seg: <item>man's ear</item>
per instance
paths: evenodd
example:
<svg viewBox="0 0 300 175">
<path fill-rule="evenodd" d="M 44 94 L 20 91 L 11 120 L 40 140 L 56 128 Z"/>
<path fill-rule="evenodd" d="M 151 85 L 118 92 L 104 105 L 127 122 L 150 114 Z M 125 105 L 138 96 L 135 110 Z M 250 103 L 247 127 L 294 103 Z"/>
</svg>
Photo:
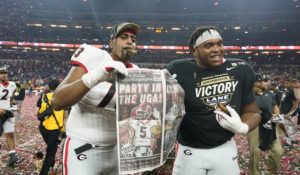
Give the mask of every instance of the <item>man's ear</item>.
<svg viewBox="0 0 300 175">
<path fill-rule="evenodd" d="M 115 39 L 110 39 L 109 42 L 109 46 L 112 50 L 114 43 Z"/>
<path fill-rule="evenodd" d="M 198 57 L 199 55 L 197 50 L 193 50 L 193 55 L 194 57 Z"/>
</svg>

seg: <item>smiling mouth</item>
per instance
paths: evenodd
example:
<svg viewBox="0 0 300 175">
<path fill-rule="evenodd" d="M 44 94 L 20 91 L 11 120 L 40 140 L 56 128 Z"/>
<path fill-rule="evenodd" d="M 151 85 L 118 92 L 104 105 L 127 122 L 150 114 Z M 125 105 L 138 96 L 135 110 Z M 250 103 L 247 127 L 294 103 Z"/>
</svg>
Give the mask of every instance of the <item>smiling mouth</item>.
<svg viewBox="0 0 300 175">
<path fill-rule="evenodd" d="M 216 56 L 212 56 L 209 58 L 216 60 L 222 59 L 223 58 L 219 55 L 214 55 Z"/>
</svg>

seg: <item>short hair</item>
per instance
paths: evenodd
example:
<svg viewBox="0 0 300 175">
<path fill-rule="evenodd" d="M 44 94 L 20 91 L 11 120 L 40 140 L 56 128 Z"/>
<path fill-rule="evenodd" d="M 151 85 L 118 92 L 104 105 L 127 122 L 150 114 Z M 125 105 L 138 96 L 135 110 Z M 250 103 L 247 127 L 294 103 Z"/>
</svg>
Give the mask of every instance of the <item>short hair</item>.
<svg viewBox="0 0 300 175">
<path fill-rule="evenodd" d="M 60 82 L 60 81 L 56 79 L 53 79 L 49 81 L 48 86 L 51 91 L 53 91 L 59 86 Z"/>
<path fill-rule="evenodd" d="M 206 31 L 210 31 L 208 30 L 213 29 L 219 32 L 220 33 L 221 33 L 220 29 L 216 28 L 218 27 L 212 26 L 202 26 L 204 27 L 197 28 L 191 35 L 189 39 L 189 50 L 192 54 L 194 51 L 194 45 L 199 36 L 203 34 Z"/>
</svg>

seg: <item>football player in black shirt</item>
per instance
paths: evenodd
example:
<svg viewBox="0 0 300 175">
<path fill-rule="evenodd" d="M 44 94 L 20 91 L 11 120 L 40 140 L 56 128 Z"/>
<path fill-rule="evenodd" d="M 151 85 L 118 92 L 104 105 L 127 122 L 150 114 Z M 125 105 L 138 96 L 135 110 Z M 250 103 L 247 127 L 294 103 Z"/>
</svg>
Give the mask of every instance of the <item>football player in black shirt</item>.
<svg viewBox="0 0 300 175">
<path fill-rule="evenodd" d="M 245 134 L 257 127 L 261 120 L 260 111 L 255 102 L 255 98 L 252 91 L 253 85 L 256 79 L 256 75 L 250 66 L 244 61 L 240 59 L 224 58 L 224 51 L 223 40 L 218 29 L 214 27 L 204 27 L 196 30 L 191 36 L 189 44 L 190 50 L 194 57 L 193 59 L 176 60 L 167 65 L 167 70 L 172 74 L 176 74 L 178 82 L 185 91 L 185 103 L 186 113 L 180 127 L 177 138 L 179 146 L 173 169 L 173 175 L 236 175 L 240 174 L 237 158 L 237 150 L 236 145 L 232 137 L 236 134 Z M 223 104 L 226 108 L 227 112 L 221 111 L 217 104 Z"/>
</svg>

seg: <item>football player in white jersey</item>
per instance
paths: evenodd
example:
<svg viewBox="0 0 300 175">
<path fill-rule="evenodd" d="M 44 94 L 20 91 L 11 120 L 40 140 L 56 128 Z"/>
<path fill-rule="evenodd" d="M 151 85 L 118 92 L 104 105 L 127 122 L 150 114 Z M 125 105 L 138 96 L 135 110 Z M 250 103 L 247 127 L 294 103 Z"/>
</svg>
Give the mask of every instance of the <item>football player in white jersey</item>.
<svg viewBox="0 0 300 175">
<path fill-rule="evenodd" d="M 161 121 L 159 111 L 155 108 L 153 108 L 150 104 L 146 103 L 142 103 L 135 106 L 131 109 L 130 115 L 131 117 L 124 120 L 120 121 L 120 125 L 122 129 L 120 130 L 122 137 L 120 140 L 121 142 L 121 153 L 121 157 L 140 157 L 151 156 L 155 154 L 155 150 L 159 147 L 157 140 L 161 133 Z M 127 127 L 127 130 L 123 129 Z"/>
<path fill-rule="evenodd" d="M 135 147 L 135 156 L 137 157 L 152 156 L 154 153 L 154 151 L 157 147 L 157 140 L 156 135 L 159 135 L 157 134 L 153 134 L 151 131 L 152 128 L 161 128 L 161 124 L 160 120 L 151 120 L 147 119 L 145 120 L 131 120 L 130 119 L 129 124 L 135 131 L 135 137 L 133 143 Z"/>
<path fill-rule="evenodd" d="M 0 117 L 5 117 L 5 114 L 10 110 L 12 103 L 12 102 L 16 88 L 16 84 L 12 81 L 8 81 L 8 71 L 6 66 L 4 66 L 0 68 Z M 15 145 L 14 128 L 14 124 L 15 120 L 14 117 L 9 117 L 3 124 L 3 131 L 6 137 L 9 151 L 9 158 L 8 165 L 13 167 L 18 160 L 16 156 Z"/>
<path fill-rule="evenodd" d="M 146 103 L 142 103 L 132 108 L 130 116 L 133 118 L 129 118 L 128 123 L 130 127 L 134 130 L 134 134 L 133 143 L 132 143 L 135 147 L 135 156 L 137 157 L 152 156 L 154 152 L 154 151 L 157 147 L 157 135 L 160 135 L 161 131 L 161 125 L 160 116 L 156 116 L 156 120 L 153 120 L 152 116 L 154 117 L 154 111 L 158 112 L 155 108 L 153 111 L 153 107 L 150 104 Z M 154 130 L 158 130 L 160 132 L 154 133 Z M 160 114 L 155 114 L 155 115 L 159 115 Z"/>
<path fill-rule="evenodd" d="M 132 57 L 137 53 L 136 46 L 136 38 L 140 28 L 137 24 L 125 22 L 117 25 L 112 28 L 109 44 L 111 50 L 109 54 L 107 51 L 88 45 L 84 44 L 73 54 L 71 61 L 73 66 L 67 76 L 56 90 L 53 96 L 52 102 L 54 109 L 62 109 L 72 107 L 67 123 L 66 128 L 67 138 L 65 142 L 63 157 L 63 171 L 64 175 L 83 175 L 98 174 L 113 175 L 118 174 L 116 145 L 117 141 L 116 125 L 115 104 L 116 100 L 115 93 L 115 85 L 110 81 L 114 74 L 117 73 L 126 76 L 128 75 L 127 68 L 138 68 L 129 62 Z"/>
</svg>

